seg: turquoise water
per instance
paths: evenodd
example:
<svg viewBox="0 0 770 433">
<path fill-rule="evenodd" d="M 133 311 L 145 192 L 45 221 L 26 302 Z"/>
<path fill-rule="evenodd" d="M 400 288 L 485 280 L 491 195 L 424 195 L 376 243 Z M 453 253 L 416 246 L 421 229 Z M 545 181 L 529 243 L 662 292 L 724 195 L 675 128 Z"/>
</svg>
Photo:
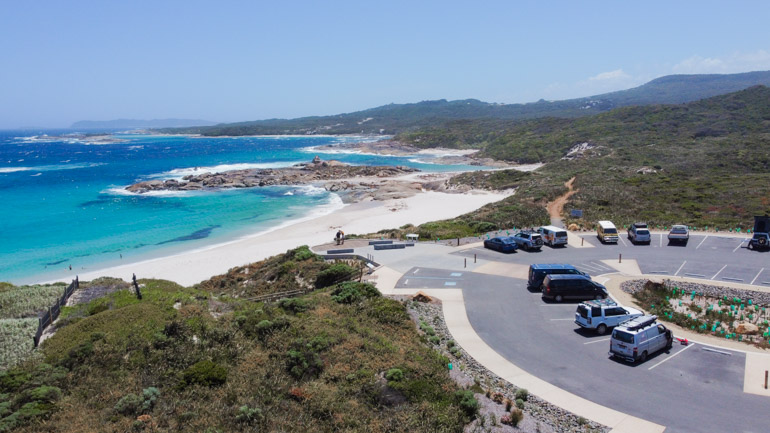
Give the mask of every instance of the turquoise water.
<svg viewBox="0 0 770 433">
<path fill-rule="evenodd" d="M 396 157 L 342 153 L 321 153 L 309 147 L 372 139 L 363 137 L 238 137 L 216 138 L 115 134 L 125 142 L 98 144 L 79 139 L 52 139 L 39 133 L 34 135 L 26 131 L 0 131 L 0 197 L 4 206 L 0 207 L 0 281 L 27 283 L 179 252 L 235 239 L 244 235 L 270 229 L 289 221 L 330 211 L 341 206 L 340 198 L 319 188 L 289 186 L 216 191 L 162 193 L 155 195 L 126 194 L 123 187 L 142 180 L 179 178 L 196 170 L 211 171 L 255 167 L 280 167 L 308 161 L 317 154 L 323 159 L 335 159 L 359 165 L 407 165 L 426 171 L 446 171 L 481 167 L 435 165 L 410 157 Z M 45 131 L 50 137 L 70 131 Z"/>
</svg>

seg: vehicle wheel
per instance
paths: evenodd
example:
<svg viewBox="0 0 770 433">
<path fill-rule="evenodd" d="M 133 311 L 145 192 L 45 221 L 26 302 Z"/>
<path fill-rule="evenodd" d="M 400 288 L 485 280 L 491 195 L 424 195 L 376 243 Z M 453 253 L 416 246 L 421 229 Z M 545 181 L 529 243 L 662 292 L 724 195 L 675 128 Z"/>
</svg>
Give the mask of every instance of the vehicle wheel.
<svg viewBox="0 0 770 433">
<path fill-rule="evenodd" d="M 673 346 L 673 340 L 669 340 L 667 343 L 666 348 L 666 350 L 671 350 Z"/>
<path fill-rule="evenodd" d="M 641 362 L 645 362 L 647 358 L 647 351 L 643 351 L 639 358 L 640 363 Z"/>
<path fill-rule="evenodd" d="M 596 329 L 596 333 L 599 335 L 603 335 L 606 333 L 607 329 L 606 325 L 604 324 L 600 324 Z"/>
<path fill-rule="evenodd" d="M 555 302 L 558 302 L 559 303 L 563 301 L 563 297 L 560 295 L 556 295 L 554 298 Z"/>
</svg>

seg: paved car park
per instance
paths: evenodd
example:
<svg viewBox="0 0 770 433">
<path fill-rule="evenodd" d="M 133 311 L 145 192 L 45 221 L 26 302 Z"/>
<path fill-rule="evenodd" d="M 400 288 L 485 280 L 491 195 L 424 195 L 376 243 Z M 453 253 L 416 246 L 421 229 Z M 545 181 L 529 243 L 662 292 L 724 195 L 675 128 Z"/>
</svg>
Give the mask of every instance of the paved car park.
<svg viewBox="0 0 770 433">
<path fill-rule="evenodd" d="M 591 234 L 583 234 L 585 248 L 575 245 L 559 248 L 544 247 L 540 252 L 519 251 L 507 254 L 491 251 L 479 246 L 456 248 L 426 244 L 419 245 L 399 258 L 398 252 L 389 253 L 381 262 L 396 266 L 403 275 L 395 286 L 402 289 L 447 288 L 462 290 L 467 315 L 475 332 L 498 353 L 520 368 L 556 386 L 601 405 L 666 426 L 668 431 L 681 432 L 767 431 L 767 421 L 762 415 L 770 402 L 769 397 L 743 392 L 747 361 L 745 353 L 696 343 L 681 346 L 677 341 L 671 350 L 657 353 L 644 363 L 632 365 L 609 357 L 609 335 L 600 336 L 582 329 L 573 322 L 577 303 L 549 303 L 542 300 L 539 292 L 527 290 L 522 271 L 517 278 L 486 273 L 483 266 L 493 264 L 503 270 L 524 269 L 533 263 L 570 263 L 603 283 L 602 274 L 617 272 L 614 265 L 621 254 L 623 262 L 634 260 L 642 273 L 663 276 L 685 276 L 713 282 L 738 282 L 760 286 L 770 286 L 770 255 L 746 249 L 745 239 L 710 235 L 692 235 L 687 246 L 668 245 L 664 235 L 655 233 L 649 246 L 620 242 L 616 245 L 603 245 Z"/>
<path fill-rule="evenodd" d="M 538 294 L 526 290 L 526 281 L 502 277 L 497 277 L 469 290 L 463 290 L 468 315 L 473 328 L 490 346 L 507 359 L 530 373 L 561 388 L 605 406 L 667 426 L 667 431 L 684 432 L 766 431 L 766 419 L 756 416 L 764 411 L 770 401 L 765 397 L 743 393 L 745 357 L 743 353 L 693 344 L 685 346 L 677 343 L 670 351 L 654 354 L 645 363 L 629 364 L 609 357 L 609 335 L 600 336 L 584 330 L 573 322 L 577 303 L 545 303 Z M 735 420 L 740 420 L 738 429 Z"/>
</svg>

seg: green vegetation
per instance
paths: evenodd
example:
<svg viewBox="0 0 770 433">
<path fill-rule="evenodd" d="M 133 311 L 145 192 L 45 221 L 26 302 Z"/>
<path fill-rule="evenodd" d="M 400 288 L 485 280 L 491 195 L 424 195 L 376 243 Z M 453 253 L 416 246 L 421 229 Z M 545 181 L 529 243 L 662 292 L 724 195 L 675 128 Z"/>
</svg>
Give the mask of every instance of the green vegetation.
<svg viewBox="0 0 770 433">
<path fill-rule="evenodd" d="M 300 297 L 271 303 L 255 302 L 233 296 L 234 276 L 246 275 L 244 271 L 232 272 L 188 289 L 167 281 L 142 280 L 144 298 L 140 301 L 121 290 L 67 309 L 67 316 L 56 333 L 42 344 L 40 356 L 0 373 L 0 431 L 39 431 L 42 419 L 62 432 L 127 431 L 149 429 L 184 431 L 392 431 L 459 432 L 475 413 L 475 398 L 455 394 L 459 389 L 448 375 L 447 359 L 432 349 L 418 334 L 402 303 L 382 297 L 372 285 L 345 281 Z M 277 283 L 283 281 L 280 269 L 290 261 L 304 280 L 312 283 L 331 266 L 298 249 L 243 268 L 265 270 L 263 277 Z M 269 284 L 258 282 L 246 289 L 250 297 L 273 292 Z"/>
<path fill-rule="evenodd" d="M 622 108 L 591 117 L 575 119 L 546 119 L 520 123 L 500 133 L 481 150 L 484 155 L 517 162 L 546 162 L 544 166 L 532 173 L 501 172 L 464 174 L 451 180 L 456 184 L 468 184 L 480 188 L 517 188 L 514 196 L 458 218 L 421 225 L 421 238 L 455 237 L 480 232 L 470 225 L 488 222 L 497 228 L 536 226 L 548 221 L 544 211 L 536 210 L 566 191 L 564 183 L 574 176 L 576 193 L 566 202 L 565 214 L 571 209 L 583 209 L 584 217 L 580 220 L 565 218 L 565 222 L 591 229 L 596 220 L 607 219 L 622 227 L 637 221 L 645 221 L 654 227 L 662 227 L 678 223 L 700 228 L 752 228 L 754 215 L 770 214 L 770 88 L 758 86 L 739 92 L 682 105 Z M 570 159 L 562 159 L 571 148 L 586 142 L 586 150 Z"/>
<path fill-rule="evenodd" d="M 658 104 L 677 104 L 737 91 L 759 84 L 770 85 L 770 72 L 752 72 L 740 74 L 718 75 L 676 75 L 659 78 L 637 88 L 583 98 L 559 101 L 541 101 L 524 104 L 505 104 L 487 103 L 472 99 L 451 101 L 439 100 L 407 104 L 391 104 L 357 112 L 326 116 L 317 116 L 294 119 L 275 119 L 225 124 L 203 127 L 160 129 L 166 133 L 191 133 L 211 136 L 234 135 L 310 134 L 316 133 L 331 134 L 356 134 L 360 133 L 377 134 L 393 134 L 421 130 L 417 135 L 404 135 L 400 137 L 420 146 L 466 147 L 495 137 L 496 133 L 490 133 L 501 120 L 505 121 L 552 117 L 577 117 L 588 116 L 624 106 Z M 474 130 L 475 123 L 467 124 L 467 119 L 479 120 L 490 125 Z M 425 134 L 426 129 L 430 129 L 431 133 Z M 453 125 L 446 125 L 458 121 Z"/>
<path fill-rule="evenodd" d="M 0 342 L 0 370 L 5 369 L 29 358 L 33 353 L 34 345 L 33 340 L 38 324 L 38 313 L 46 310 L 62 296 L 66 288 L 66 284 L 16 286 L 3 282 L 0 286 Z"/>
</svg>

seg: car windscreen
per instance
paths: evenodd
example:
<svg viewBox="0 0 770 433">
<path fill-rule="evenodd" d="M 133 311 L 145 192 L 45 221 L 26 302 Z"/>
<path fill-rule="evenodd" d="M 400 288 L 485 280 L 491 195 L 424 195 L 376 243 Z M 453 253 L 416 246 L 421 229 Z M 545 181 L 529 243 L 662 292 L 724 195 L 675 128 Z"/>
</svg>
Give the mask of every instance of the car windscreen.
<svg viewBox="0 0 770 433">
<path fill-rule="evenodd" d="M 633 335 L 627 332 L 615 329 L 613 333 L 612 337 L 617 340 L 627 343 L 633 343 L 634 339 Z"/>
<path fill-rule="evenodd" d="M 511 238 L 502 238 L 501 240 L 503 244 L 514 244 L 515 242 L 515 240 Z"/>
<path fill-rule="evenodd" d="M 614 228 L 608 228 L 603 231 L 607 234 L 616 234 L 617 232 L 618 231 Z"/>
</svg>

